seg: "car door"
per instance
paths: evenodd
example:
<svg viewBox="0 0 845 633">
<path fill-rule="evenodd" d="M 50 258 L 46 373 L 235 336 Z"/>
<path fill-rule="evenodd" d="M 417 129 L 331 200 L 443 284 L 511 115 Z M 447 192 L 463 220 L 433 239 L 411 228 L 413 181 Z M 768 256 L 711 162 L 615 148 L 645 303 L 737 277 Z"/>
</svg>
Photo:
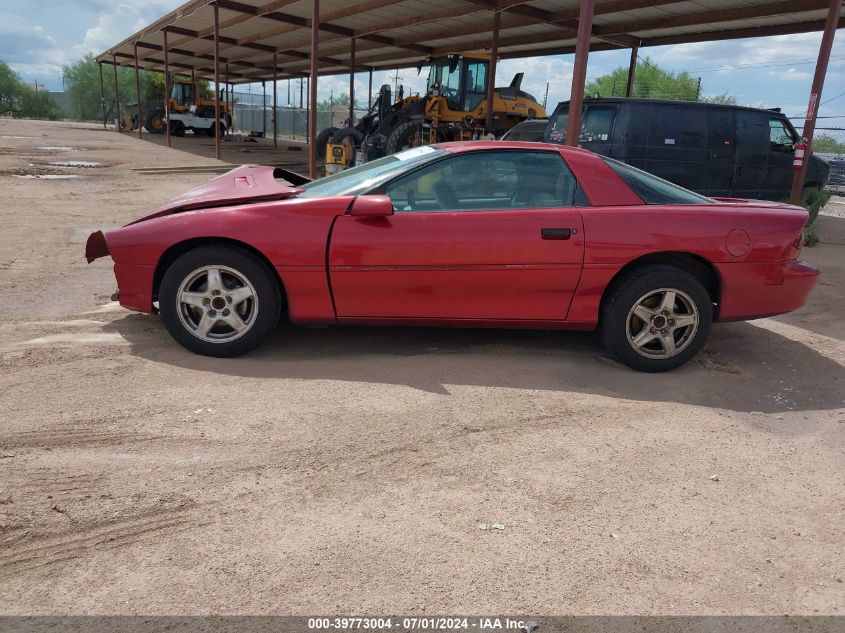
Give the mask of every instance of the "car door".
<svg viewBox="0 0 845 633">
<path fill-rule="evenodd" d="M 767 118 L 764 113 L 748 110 L 736 109 L 735 113 L 736 135 L 736 143 L 734 172 L 732 186 L 732 196 L 755 199 L 759 197 L 768 164 L 769 144 L 769 130 Z"/>
<path fill-rule="evenodd" d="M 700 191 L 707 187 L 708 175 L 708 125 L 706 108 L 699 104 L 677 103 L 658 103 L 653 105 L 649 130 L 647 160 L 645 170 L 659 177 L 694 191 Z"/>
<path fill-rule="evenodd" d="M 707 172 L 707 184 L 698 192 L 710 196 L 731 196 L 736 155 L 736 136 L 734 110 L 730 108 L 713 105 L 707 107 L 707 115 L 709 138 L 709 160 Z"/>
<path fill-rule="evenodd" d="M 395 214 L 386 218 L 338 217 L 330 237 L 329 258 L 330 279 L 338 318 L 472 319 L 501 321 L 564 320 L 580 275 L 584 248 L 581 214 L 574 205 L 576 182 L 558 151 L 497 150 L 458 153 L 405 175 L 378 190 L 392 198 Z"/>
</svg>

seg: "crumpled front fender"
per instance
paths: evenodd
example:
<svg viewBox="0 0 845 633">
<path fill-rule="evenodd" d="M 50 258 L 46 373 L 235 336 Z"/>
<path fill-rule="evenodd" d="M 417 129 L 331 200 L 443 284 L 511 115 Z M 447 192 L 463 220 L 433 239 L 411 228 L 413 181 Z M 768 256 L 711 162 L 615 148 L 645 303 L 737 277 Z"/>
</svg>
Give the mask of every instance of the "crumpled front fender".
<svg viewBox="0 0 845 633">
<path fill-rule="evenodd" d="M 103 231 L 97 231 L 90 234 L 86 242 L 85 255 L 87 262 L 90 263 L 100 258 L 111 255 Z"/>
</svg>

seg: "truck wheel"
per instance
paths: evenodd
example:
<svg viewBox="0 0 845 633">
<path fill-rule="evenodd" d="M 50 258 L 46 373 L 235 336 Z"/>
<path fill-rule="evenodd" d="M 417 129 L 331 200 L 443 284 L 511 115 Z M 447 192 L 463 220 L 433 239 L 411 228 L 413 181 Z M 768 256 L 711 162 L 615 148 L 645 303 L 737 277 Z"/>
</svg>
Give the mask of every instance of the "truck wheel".
<svg viewBox="0 0 845 633">
<path fill-rule="evenodd" d="M 207 136 L 214 138 L 219 127 L 221 133 L 225 133 L 225 126 L 222 126 L 217 123 L 212 123 L 206 131 Z"/>
<path fill-rule="evenodd" d="M 144 122 L 144 126 L 148 132 L 155 134 L 163 134 L 165 131 L 165 124 L 164 113 L 160 112 L 151 112 L 146 115 Z"/>
<path fill-rule="evenodd" d="M 279 319 L 281 308 L 281 294 L 279 286 L 271 271 L 257 257 L 245 250 L 233 246 L 210 245 L 196 248 L 179 257 L 165 272 L 159 291 L 160 316 L 165 326 L 174 339 L 189 350 L 199 354 L 217 357 L 232 357 L 240 355 L 256 347 L 273 331 Z"/>
<path fill-rule="evenodd" d="M 363 139 L 362 133 L 353 127 L 347 127 L 336 131 L 331 138 L 331 144 L 342 144 L 348 140 L 353 148 L 359 147 Z"/>
<path fill-rule="evenodd" d="M 363 139 L 362 133 L 353 127 L 349 127 L 338 130 L 331 139 L 332 144 L 342 144 L 346 146 L 346 152 L 349 161 L 349 165 L 353 165 L 355 160 L 355 150 L 361 146 Z"/>
<path fill-rule="evenodd" d="M 339 128 L 333 127 L 329 127 L 322 130 L 317 136 L 315 141 L 316 145 L 317 158 L 324 161 L 326 154 L 326 147 L 329 142 L 339 130 Z"/>
<path fill-rule="evenodd" d="M 171 132 L 174 136 L 179 137 L 184 137 L 186 130 L 184 123 L 181 121 L 177 120 L 172 122 L 171 127 Z"/>
<path fill-rule="evenodd" d="M 706 289 L 696 277 L 675 267 L 663 265 L 649 265 L 630 271 L 613 284 L 603 302 L 600 317 L 600 335 L 606 349 L 623 363 L 636 370 L 647 372 L 662 372 L 681 366 L 690 360 L 706 342 L 712 323 L 712 301 Z"/>
<path fill-rule="evenodd" d="M 386 150 L 387 154 L 391 154 L 419 145 L 420 141 L 418 137 L 420 130 L 420 126 L 418 122 L 412 121 L 408 121 L 398 125 L 389 135 L 386 142 Z"/>
</svg>

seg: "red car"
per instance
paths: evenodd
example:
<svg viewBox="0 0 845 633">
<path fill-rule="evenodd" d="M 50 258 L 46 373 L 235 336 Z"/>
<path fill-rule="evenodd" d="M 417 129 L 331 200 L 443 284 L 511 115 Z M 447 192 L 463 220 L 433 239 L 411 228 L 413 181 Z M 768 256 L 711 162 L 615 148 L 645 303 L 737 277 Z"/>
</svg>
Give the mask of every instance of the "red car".
<svg viewBox="0 0 845 633">
<path fill-rule="evenodd" d="M 313 182 L 284 171 L 290 186 L 276 180 L 284 173 L 271 167 L 243 166 L 210 181 L 123 228 L 91 234 L 86 247 L 87 261 L 111 255 L 123 307 L 159 314 L 170 334 L 185 347 L 200 354 L 230 358 L 254 348 L 274 329 L 281 315 L 295 323 L 478 326 L 599 330 L 606 348 L 625 364 L 643 371 L 664 371 L 684 364 L 704 345 L 713 321 L 743 320 L 789 312 L 802 306 L 820 271 L 798 259 L 807 211 L 781 203 L 703 197 L 620 162 L 582 150 L 548 144 L 500 142 L 451 143 L 410 149 Z"/>
</svg>

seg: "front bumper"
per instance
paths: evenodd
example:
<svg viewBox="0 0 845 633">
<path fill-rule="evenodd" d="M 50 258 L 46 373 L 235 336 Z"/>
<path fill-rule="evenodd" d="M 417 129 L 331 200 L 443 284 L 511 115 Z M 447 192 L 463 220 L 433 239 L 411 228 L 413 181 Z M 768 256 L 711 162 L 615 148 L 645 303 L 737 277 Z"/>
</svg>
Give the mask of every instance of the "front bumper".
<svg viewBox="0 0 845 633">
<path fill-rule="evenodd" d="M 797 310 L 803 306 L 810 292 L 815 286 L 820 275 L 819 269 L 803 261 L 797 260 L 789 262 L 767 263 L 735 263 L 717 264 L 716 267 L 722 280 L 722 289 L 718 321 L 746 320 L 777 315 Z"/>
<path fill-rule="evenodd" d="M 114 272 L 118 286 L 119 301 L 122 306 L 131 310 L 149 313 L 153 311 L 153 299 L 152 295 L 155 266 L 147 265 L 114 264 Z"/>
</svg>

